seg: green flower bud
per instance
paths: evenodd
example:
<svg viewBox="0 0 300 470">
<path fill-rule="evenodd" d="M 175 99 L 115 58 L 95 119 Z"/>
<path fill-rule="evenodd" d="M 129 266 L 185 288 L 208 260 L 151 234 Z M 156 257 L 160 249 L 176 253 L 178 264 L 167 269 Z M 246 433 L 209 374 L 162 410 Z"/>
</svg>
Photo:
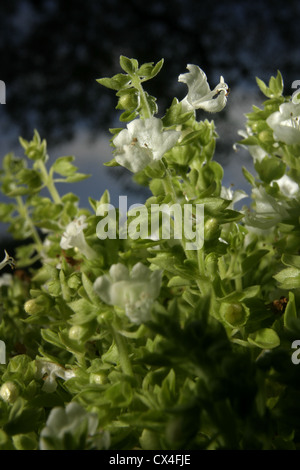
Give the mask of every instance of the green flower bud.
<svg viewBox="0 0 300 470">
<path fill-rule="evenodd" d="M 79 325 L 75 325 L 71 327 L 68 334 L 70 339 L 80 341 L 84 336 L 87 332 L 87 329 L 84 327 Z"/>
<path fill-rule="evenodd" d="M 246 321 L 248 317 L 249 312 L 245 305 L 244 305 L 240 303 L 225 303 L 225 302 L 221 304 L 220 310 L 220 314 L 223 320 L 229 325 L 233 327 L 242 326 Z"/>
<path fill-rule="evenodd" d="M 106 375 L 100 372 L 98 373 L 91 373 L 90 376 L 90 383 L 96 384 L 100 384 L 101 385 L 107 382 Z"/>
<path fill-rule="evenodd" d="M 264 130 L 260 132 L 258 136 L 260 141 L 264 143 L 273 143 L 274 139 L 272 133 L 267 130 Z"/>
<path fill-rule="evenodd" d="M 7 381 L 1 386 L 0 391 L 0 396 L 5 402 L 10 403 L 14 403 L 16 400 L 19 394 L 17 386 L 11 381 Z"/>
<path fill-rule="evenodd" d="M 218 238 L 220 235 L 221 230 L 220 229 L 217 219 L 212 217 L 213 218 L 209 218 L 205 223 L 204 228 L 204 239 L 207 240 L 212 240 Z"/>
<path fill-rule="evenodd" d="M 43 310 L 43 307 L 39 304 L 37 303 L 35 299 L 29 299 L 24 305 L 24 310 L 30 315 L 35 315 L 39 313 Z"/>
<path fill-rule="evenodd" d="M 135 93 L 125 93 L 120 96 L 118 102 L 117 109 L 125 109 L 123 110 L 132 109 L 136 109 L 138 106 L 139 102 L 139 98 L 137 94 Z"/>
<path fill-rule="evenodd" d="M 79 274 L 75 273 L 76 274 L 71 275 L 67 282 L 69 288 L 76 290 L 80 289 L 79 288 L 82 284 L 81 278 Z"/>
<path fill-rule="evenodd" d="M 95 332 L 96 327 L 96 323 L 92 321 L 87 324 L 83 325 L 73 325 L 70 329 L 68 334 L 70 339 L 72 340 L 79 341 L 83 342 L 89 339 Z"/>
</svg>

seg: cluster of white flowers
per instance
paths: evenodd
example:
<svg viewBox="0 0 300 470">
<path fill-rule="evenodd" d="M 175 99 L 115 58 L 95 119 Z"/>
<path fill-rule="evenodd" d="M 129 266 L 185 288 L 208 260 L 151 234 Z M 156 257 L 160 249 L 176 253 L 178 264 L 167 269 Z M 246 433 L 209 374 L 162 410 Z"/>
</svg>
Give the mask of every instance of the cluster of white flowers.
<svg viewBox="0 0 300 470">
<path fill-rule="evenodd" d="M 152 117 L 145 119 L 136 119 L 129 123 L 126 128 L 119 132 L 113 139 L 113 143 L 115 147 L 114 157 L 117 163 L 134 173 L 141 171 L 146 167 L 160 160 L 167 151 L 174 147 L 181 135 L 181 132 L 177 130 L 163 130 L 163 124 L 160 118 Z M 223 77 L 220 77 L 220 83 L 212 90 L 210 90 L 205 73 L 197 66 L 189 64 L 187 67 L 189 72 L 179 76 L 179 81 L 185 83 L 188 87 L 188 93 L 185 98 L 181 101 L 182 112 L 200 109 L 210 112 L 219 112 L 225 107 L 229 90 L 228 86 L 224 81 Z"/>
</svg>

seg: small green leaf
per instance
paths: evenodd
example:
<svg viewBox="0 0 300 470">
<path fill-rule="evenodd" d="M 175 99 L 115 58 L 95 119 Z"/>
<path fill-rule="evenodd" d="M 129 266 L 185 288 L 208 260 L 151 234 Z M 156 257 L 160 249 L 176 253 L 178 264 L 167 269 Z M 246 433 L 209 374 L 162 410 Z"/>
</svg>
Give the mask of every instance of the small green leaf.
<svg viewBox="0 0 300 470">
<path fill-rule="evenodd" d="M 294 325 L 295 319 L 296 321 L 298 317 L 297 312 L 295 301 L 295 297 L 293 293 L 294 292 L 289 292 L 289 298 L 284 314 L 283 318 L 284 322 L 284 327 L 289 330 L 294 332 Z"/>
<path fill-rule="evenodd" d="M 180 146 L 186 145 L 191 143 L 200 138 L 202 134 L 202 130 L 197 130 L 199 131 L 193 131 L 187 134 L 179 143 Z"/>
<path fill-rule="evenodd" d="M 75 158 L 74 156 L 62 156 L 64 157 L 59 157 L 52 166 L 51 169 L 54 172 L 67 177 L 72 175 L 76 172 L 77 168 L 76 166 L 72 165 L 71 161 L 72 162 L 73 162 Z"/>
<path fill-rule="evenodd" d="M 91 175 L 80 173 L 76 173 L 76 174 L 69 176 L 64 180 L 64 182 L 69 183 L 73 183 L 77 182 L 82 181 L 90 177 Z"/>
<path fill-rule="evenodd" d="M 275 97 L 277 97 L 276 98 L 281 96 L 283 91 L 283 80 L 280 71 L 278 71 L 276 77 L 271 77 L 269 83 L 269 89 L 271 90 L 272 94 L 271 98 Z"/>
<path fill-rule="evenodd" d="M 288 266 L 294 267 L 299 269 L 300 271 L 300 256 L 298 255 L 294 255 L 286 253 L 284 253 L 281 259 L 282 263 Z M 293 226 L 292 226 L 293 228 L 295 227 Z"/>
<path fill-rule="evenodd" d="M 127 76 L 129 75 L 121 74 L 117 74 L 111 78 L 104 77 L 96 80 L 98 83 L 106 87 L 114 90 L 118 90 L 122 89 L 126 87 L 130 84 L 130 77 Z"/>
<path fill-rule="evenodd" d="M 267 97 L 271 97 L 271 93 L 267 85 L 260 79 L 256 77 L 256 81 L 259 88 L 263 94 Z"/>
<path fill-rule="evenodd" d="M 135 59 L 131 59 L 125 56 L 120 56 L 120 65 L 123 70 L 130 75 L 134 75 L 136 72 L 138 68 L 138 61 Z"/>
</svg>

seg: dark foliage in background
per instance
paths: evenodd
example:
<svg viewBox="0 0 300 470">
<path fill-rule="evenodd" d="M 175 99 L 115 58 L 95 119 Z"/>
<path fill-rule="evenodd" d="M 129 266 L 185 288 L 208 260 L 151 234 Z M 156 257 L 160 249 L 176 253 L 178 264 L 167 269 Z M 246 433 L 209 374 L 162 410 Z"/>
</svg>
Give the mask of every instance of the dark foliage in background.
<svg viewBox="0 0 300 470">
<path fill-rule="evenodd" d="M 53 144 L 71 137 L 78 124 L 92 130 L 106 129 L 113 124 L 115 97 L 96 83 L 95 79 L 101 76 L 110 76 L 119 71 L 118 59 L 121 54 L 136 58 L 142 63 L 146 61 L 156 61 L 163 57 L 167 63 L 168 73 L 162 72 L 152 83 L 150 92 L 161 98 L 161 106 L 167 106 L 176 92 L 178 74 L 183 72 L 187 63 L 196 63 L 205 70 L 212 85 L 223 73 L 232 88 L 245 84 L 255 86 L 255 75 L 267 80 L 279 67 L 289 86 L 292 81 L 300 78 L 298 39 L 300 5 L 298 0 L 250 1 L 229 0 L 222 2 L 207 0 L 153 0 L 147 3 L 136 0 L 74 0 L 70 2 L 54 0 L 11 0 L 0 4 L 0 78 L 5 81 L 7 88 L 7 103 L 5 107 L 5 116 L 16 129 L 16 133 L 31 137 L 34 126 Z M 173 89 L 165 87 L 173 80 Z M 181 86 L 177 94 L 185 93 Z M 164 89 L 164 97 L 159 91 Z"/>
</svg>

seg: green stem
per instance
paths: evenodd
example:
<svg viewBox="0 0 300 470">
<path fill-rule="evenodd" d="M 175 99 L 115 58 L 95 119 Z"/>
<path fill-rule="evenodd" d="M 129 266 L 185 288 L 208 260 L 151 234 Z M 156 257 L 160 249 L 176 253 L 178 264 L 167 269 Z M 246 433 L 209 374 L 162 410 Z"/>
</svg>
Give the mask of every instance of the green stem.
<svg viewBox="0 0 300 470">
<path fill-rule="evenodd" d="M 173 183 L 171 174 L 168 168 L 165 166 L 165 176 L 162 181 L 163 181 L 164 190 L 166 195 L 172 194 L 174 202 L 177 203 L 177 197 L 175 189 Z M 197 249 L 197 258 L 199 270 L 201 276 L 205 277 L 205 272 L 204 253 L 203 249 Z M 199 291 L 205 295 L 211 293 L 211 286 L 209 281 L 201 280 L 196 280 Z M 185 244 L 185 240 L 181 240 L 181 244 L 184 251 L 187 259 L 195 259 L 196 255 L 195 255 L 194 251 L 187 250 Z"/>
<path fill-rule="evenodd" d="M 143 88 L 141 84 L 140 78 L 137 76 L 133 76 L 132 78 L 132 82 L 133 86 L 137 89 L 140 95 L 141 111 L 141 117 L 144 119 L 150 118 L 152 115 L 148 102 L 146 95 Z"/>
<path fill-rule="evenodd" d="M 43 244 L 37 231 L 28 213 L 27 207 L 26 206 L 23 201 L 21 196 L 17 196 L 16 198 L 20 215 L 25 219 L 27 223 L 30 227 L 32 235 L 32 237 L 37 245 L 38 251 L 42 251 L 43 249 Z"/>
<path fill-rule="evenodd" d="M 126 342 L 126 339 L 120 334 L 112 327 L 112 331 L 113 337 L 117 347 L 119 353 L 120 363 L 123 373 L 129 376 L 133 376 L 133 373 L 131 363 L 129 359 L 128 350 Z"/>
<path fill-rule="evenodd" d="M 43 181 L 49 192 L 53 200 L 56 204 L 62 204 L 61 199 L 59 194 L 56 188 L 52 178 L 52 175 L 48 174 L 45 164 L 40 159 L 39 163 L 39 167 L 43 178 Z"/>
<path fill-rule="evenodd" d="M 172 194 L 173 200 L 175 204 L 177 201 L 177 197 L 175 189 L 173 183 L 171 174 L 169 169 L 165 167 L 165 176 L 162 181 L 163 182 L 164 190 L 166 195 L 171 194 Z"/>
</svg>

